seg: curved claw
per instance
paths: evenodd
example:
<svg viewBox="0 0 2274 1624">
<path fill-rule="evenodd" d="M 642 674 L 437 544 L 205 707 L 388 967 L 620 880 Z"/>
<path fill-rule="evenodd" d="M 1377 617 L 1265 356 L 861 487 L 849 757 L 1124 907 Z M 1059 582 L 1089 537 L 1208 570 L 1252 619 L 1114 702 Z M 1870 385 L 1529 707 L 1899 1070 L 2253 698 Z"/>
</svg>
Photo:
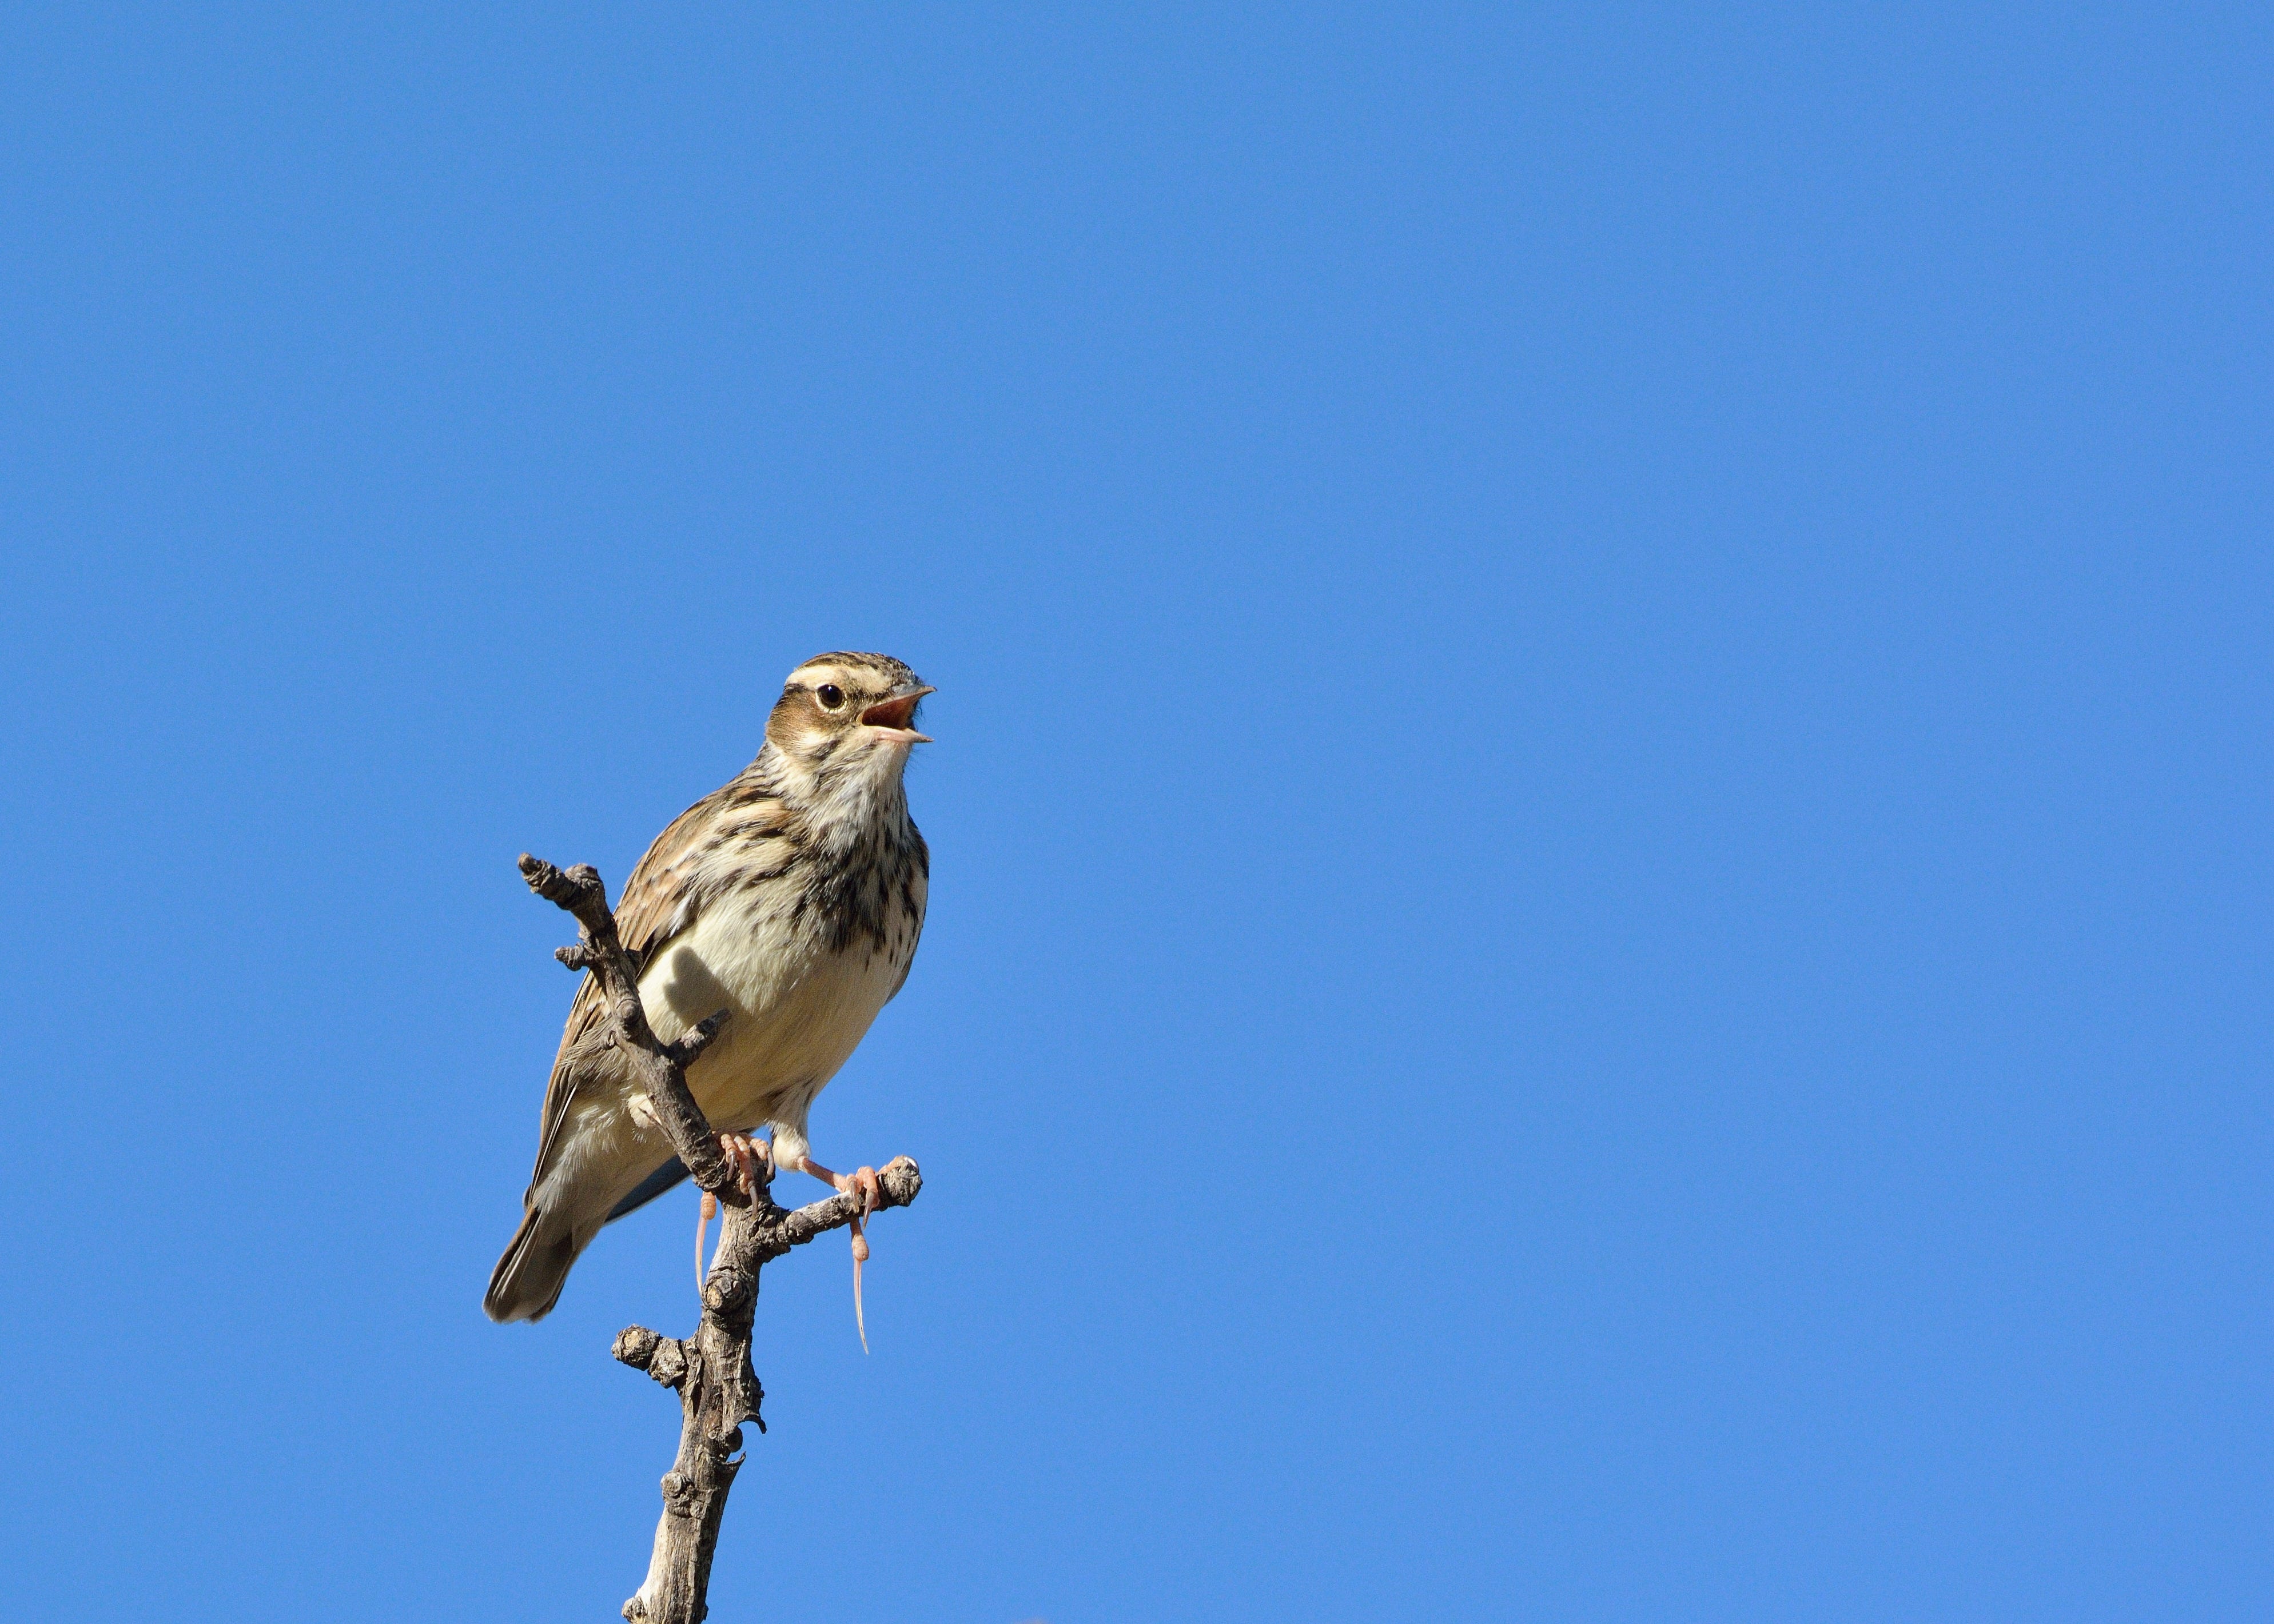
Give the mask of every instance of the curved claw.
<svg viewBox="0 0 2274 1624">
<path fill-rule="evenodd" d="M 734 1167 L 737 1184 L 745 1195 L 755 1199 L 758 1186 L 771 1182 L 772 1172 L 770 1147 L 764 1141 L 742 1133 L 722 1132 L 717 1136 L 722 1152 Z"/>
<path fill-rule="evenodd" d="M 859 1198 L 859 1207 L 851 1222 L 856 1325 L 864 1353 L 868 1353 L 862 1293 L 862 1267 L 870 1254 L 864 1233 L 864 1220 L 885 1206 L 880 1178 L 875 1169 L 864 1165 L 849 1176 L 834 1173 L 807 1156 L 798 1163 L 803 1171 L 831 1184 L 839 1193 L 854 1194 Z"/>
<path fill-rule="evenodd" d="M 864 1233 L 864 1219 L 880 1209 L 883 1204 L 881 1184 L 874 1168 L 862 1166 L 845 1182 L 851 1191 L 860 1196 L 862 1209 L 851 1224 L 856 1327 L 865 1356 L 868 1352 L 862 1298 L 862 1267 L 870 1252 Z"/>
</svg>

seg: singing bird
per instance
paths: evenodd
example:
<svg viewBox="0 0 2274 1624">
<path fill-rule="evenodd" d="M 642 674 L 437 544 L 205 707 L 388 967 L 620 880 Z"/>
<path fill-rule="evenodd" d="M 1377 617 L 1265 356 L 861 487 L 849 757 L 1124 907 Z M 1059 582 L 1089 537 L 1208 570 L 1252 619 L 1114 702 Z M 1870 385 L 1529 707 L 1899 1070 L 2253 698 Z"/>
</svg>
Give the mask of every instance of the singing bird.
<svg viewBox="0 0 2274 1624">
<path fill-rule="evenodd" d="M 730 1013 L 719 1037 L 688 1069 L 689 1086 L 728 1154 L 749 1164 L 754 1131 L 770 1129 L 774 1165 L 803 1171 L 876 1205 L 875 1172 L 837 1175 L 813 1160 L 807 1135 L 809 1108 L 906 981 L 919 939 L 928 896 L 929 850 L 907 811 L 902 775 L 911 747 L 930 741 L 913 727 L 919 702 L 934 691 L 901 661 L 877 653 L 819 654 L 790 673 L 751 765 L 676 818 L 654 842 L 625 882 L 615 914 L 621 938 L 642 966 L 638 988 L 651 1026 L 666 1042 L 722 1008 Z M 604 1225 L 656 1198 L 687 1177 L 643 1093 L 605 1044 L 605 999 L 589 974 L 568 1017 L 541 1115 L 539 1147 L 519 1228 L 494 1270 L 483 1305 L 492 1320 L 539 1320 L 554 1307 L 574 1260 Z"/>
</svg>

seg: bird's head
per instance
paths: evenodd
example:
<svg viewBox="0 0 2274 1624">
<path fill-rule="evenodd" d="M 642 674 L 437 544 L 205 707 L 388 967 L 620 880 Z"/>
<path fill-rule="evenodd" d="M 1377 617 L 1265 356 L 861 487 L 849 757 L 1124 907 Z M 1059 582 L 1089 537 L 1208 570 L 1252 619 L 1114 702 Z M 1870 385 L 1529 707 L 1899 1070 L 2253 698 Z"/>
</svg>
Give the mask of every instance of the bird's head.
<svg viewBox="0 0 2274 1624">
<path fill-rule="evenodd" d="M 912 745 L 930 741 L 913 726 L 922 698 L 935 691 L 901 661 L 882 654 L 838 651 L 819 655 L 805 662 L 789 675 L 767 725 L 767 739 L 794 766 L 818 778 L 897 778 Z"/>
</svg>

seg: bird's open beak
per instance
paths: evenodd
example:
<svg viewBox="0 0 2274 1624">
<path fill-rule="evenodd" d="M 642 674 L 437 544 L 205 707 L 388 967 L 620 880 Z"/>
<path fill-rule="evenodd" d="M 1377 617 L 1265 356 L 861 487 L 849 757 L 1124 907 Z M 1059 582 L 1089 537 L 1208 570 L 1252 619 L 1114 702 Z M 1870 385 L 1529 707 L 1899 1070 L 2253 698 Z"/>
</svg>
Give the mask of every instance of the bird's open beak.
<svg viewBox="0 0 2274 1624">
<path fill-rule="evenodd" d="M 907 726 L 920 700 L 937 690 L 930 686 L 923 686 L 909 692 L 871 705 L 860 713 L 859 721 L 875 730 L 882 741 L 902 744 L 933 741 L 928 736 L 912 730 Z"/>
</svg>

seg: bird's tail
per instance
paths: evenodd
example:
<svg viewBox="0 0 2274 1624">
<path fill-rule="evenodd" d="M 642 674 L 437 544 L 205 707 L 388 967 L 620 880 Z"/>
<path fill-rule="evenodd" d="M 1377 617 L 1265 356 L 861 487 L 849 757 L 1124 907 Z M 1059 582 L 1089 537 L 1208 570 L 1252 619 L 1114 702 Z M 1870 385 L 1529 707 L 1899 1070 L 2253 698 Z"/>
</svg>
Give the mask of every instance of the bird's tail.
<svg viewBox="0 0 2274 1624">
<path fill-rule="evenodd" d="M 485 1313 L 495 1322 L 541 1320 L 556 1304 L 569 1271 L 584 1245 L 562 1202 L 548 1203 L 533 1199 L 513 1238 L 494 1269 L 484 1302 Z"/>
</svg>

